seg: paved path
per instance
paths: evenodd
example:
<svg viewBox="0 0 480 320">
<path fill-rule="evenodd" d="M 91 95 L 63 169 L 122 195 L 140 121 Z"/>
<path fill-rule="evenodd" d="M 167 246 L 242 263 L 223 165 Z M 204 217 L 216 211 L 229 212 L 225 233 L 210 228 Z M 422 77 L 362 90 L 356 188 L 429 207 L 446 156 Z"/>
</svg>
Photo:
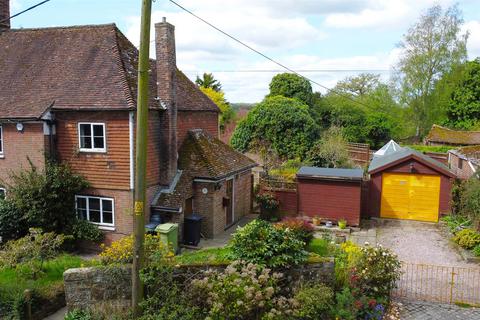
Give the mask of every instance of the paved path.
<svg viewBox="0 0 480 320">
<path fill-rule="evenodd" d="M 476 308 L 464 308 L 454 305 L 439 304 L 419 302 L 407 302 L 403 301 L 398 304 L 400 311 L 400 319 L 405 320 L 471 320 L 480 320 L 480 309 Z"/>
<path fill-rule="evenodd" d="M 67 311 L 67 307 L 65 307 L 59 310 L 55 313 L 43 319 L 44 320 L 63 320 L 65 315 L 66 315 Z"/>
<path fill-rule="evenodd" d="M 401 261 L 413 263 L 418 263 L 447 266 L 465 267 L 474 268 L 479 266 L 475 264 L 465 262 L 446 237 L 442 234 L 438 224 L 401 220 L 383 220 L 378 222 L 377 227 L 377 242 L 393 250 L 399 257 Z"/>
</svg>

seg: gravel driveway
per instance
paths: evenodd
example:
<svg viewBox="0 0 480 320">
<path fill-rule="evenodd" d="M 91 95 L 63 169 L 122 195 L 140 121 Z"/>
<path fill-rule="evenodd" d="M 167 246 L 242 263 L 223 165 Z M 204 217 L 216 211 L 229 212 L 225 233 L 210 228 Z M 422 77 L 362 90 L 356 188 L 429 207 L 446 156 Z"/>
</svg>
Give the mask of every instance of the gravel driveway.
<svg viewBox="0 0 480 320">
<path fill-rule="evenodd" d="M 419 263 L 448 266 L 465 267 L 478 267 L 478 265 L 465 262 L 441 232 L 438 224 L 403 220 L 380 220 L 377 225 L 377 243 L 378 243 L 393 250 L 399 257 L 401 261 L 413 263 Z"/>
</svg>

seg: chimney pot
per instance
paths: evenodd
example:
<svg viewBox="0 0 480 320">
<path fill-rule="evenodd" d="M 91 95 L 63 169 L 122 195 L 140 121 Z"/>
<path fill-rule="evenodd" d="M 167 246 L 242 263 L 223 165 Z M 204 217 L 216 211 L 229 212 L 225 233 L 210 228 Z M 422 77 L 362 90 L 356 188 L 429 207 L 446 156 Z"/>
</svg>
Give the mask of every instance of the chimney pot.
<svg viewBox="0 0 480 320">
<path fill-rule="evenodd" d="M 165 23 L 166 23 L 166 17 L 162 17 L 162 22 Z"/>
<path fill-rule="evenodd" d="M 0 32 L 11 29 L 10 28 L 10 0 L 0 0 Z"/>
</svg>

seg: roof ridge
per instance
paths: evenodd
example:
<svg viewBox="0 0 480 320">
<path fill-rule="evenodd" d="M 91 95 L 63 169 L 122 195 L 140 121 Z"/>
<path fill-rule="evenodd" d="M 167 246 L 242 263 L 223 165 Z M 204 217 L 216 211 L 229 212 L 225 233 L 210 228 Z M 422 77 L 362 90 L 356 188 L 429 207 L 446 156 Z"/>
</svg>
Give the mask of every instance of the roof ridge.
<svg viewBox="0 0 480 320">
<path fill-rule="evenodd" d="M 201 129 L 191 129 L 193 130 L 189 130 L 189 133 L 192 138 L 194 142 L 194 147 L 195 149 L 202 159 L 202 160 L 204 164 L 205 162 L 208 172 L 214 176 L 217 174 L 213 169 L 211 163 L 211 161 L 209 160 L 200 144 L 198 143 L 199 141 L 200 135 L 201 135 L 206 138 L 206 136 L 203 130 Z"/>
<path fill-rule="evenodd" d="M 105 28 L 110 27 L 117 28 L 115 23 L 107 23 L 105 24 L 95 24 L 83 25 L 61 26 L 44 27 L 30 28 L 24 28 L 12 29 L 8 30 L 9 34 L 11 32 L 24 32 L 39 31 L 60 30 L 73 30 L 78 29 L 99 28 Z"/>
<path fill-rule="evenodd" d="M 445 130 L 457 132 L 474 133 L 480 133 L 480 131 L 474 130 L 463 130 L 453 129 L 443 126 L 435 124 L 433 124 L 432 127 L 433 130 L 433 127 Z"/>
</svg>

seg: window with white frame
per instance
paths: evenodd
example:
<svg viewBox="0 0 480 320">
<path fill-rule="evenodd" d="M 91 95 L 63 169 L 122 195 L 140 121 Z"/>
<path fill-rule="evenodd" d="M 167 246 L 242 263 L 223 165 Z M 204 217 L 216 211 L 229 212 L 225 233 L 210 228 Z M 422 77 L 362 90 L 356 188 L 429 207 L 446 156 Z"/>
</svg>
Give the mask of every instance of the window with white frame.
<svg viewBox="0 0 480 320">
<path fill-rule="evenodd" d="M 76 196 L 76 210 L 79 218 L 89 221 L 95 224 L 107 226 L 114 226 L 114 200 L 111 198 L 100 197 L 90 196 Z"/>
<path fill-rule="evenodd" d="M 106 152 L 105 123 L 78 123 L 79 141 L 79 147 L 80 151 L 89 152 Z"/>
<path fill-rule="evenodd" d="M 0 199 L 5 199 L 6 193 L 6 192 L 5 188 L 1 188 L 0 186 Z"/>
<path fill-rule="evenodd" d="M 4 150 L 3 145 L 3 128 L 0 124 L 0 155 L 3 155 Z"/>
</svg>

